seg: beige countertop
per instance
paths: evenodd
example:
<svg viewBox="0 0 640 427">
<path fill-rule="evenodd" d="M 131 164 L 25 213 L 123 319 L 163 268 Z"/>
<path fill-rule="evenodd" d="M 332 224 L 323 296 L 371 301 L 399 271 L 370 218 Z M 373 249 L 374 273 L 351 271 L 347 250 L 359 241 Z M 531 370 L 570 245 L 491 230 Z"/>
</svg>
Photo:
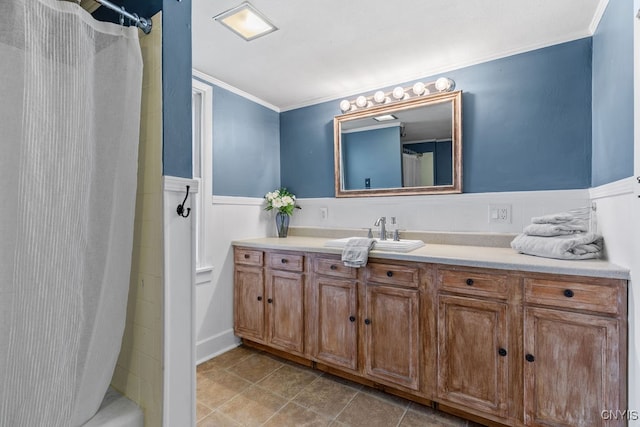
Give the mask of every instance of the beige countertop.
<svg viewBox="0 0 640 427">
<path fill-rule="evenodd" d="M 599 277 L 629 280 L 629 270 L 603 260 L 558 260 L 520 254 L 511 248 L 499 247 L 471 246 L 426 243 L 425 246 L 407 253 L 403 253 L 374 250 L 369 253 L 369 258 L 402 260 L 464 266 L 490 268 L 508 270 Z M 331 239 L 324 237 L 290 236 L 286 238 L 268 237 L 233 241 L 232 245 L 254 248 L 298 251 L 337 254 L 341 254 L 342 249 L 326 247 L 325 243 Z"/>
</svg>

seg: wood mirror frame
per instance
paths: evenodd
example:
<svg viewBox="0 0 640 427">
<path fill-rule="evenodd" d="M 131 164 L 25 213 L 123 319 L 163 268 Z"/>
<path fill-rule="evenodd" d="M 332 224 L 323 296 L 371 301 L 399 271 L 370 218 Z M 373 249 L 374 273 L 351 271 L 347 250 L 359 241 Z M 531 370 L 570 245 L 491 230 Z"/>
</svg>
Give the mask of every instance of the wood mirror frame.
<svg viewBox="0 0 640 427">
<path fill-rule="evenodd" d="M 462 193 L 462 90 L 454 92 L 447 92 L 418 97 L 346 113 L 334 118 L 334 154 L 335 176 L 335 197 L 361 197 L 407 195 L 442 194 Z M 343 151 L 342 130 L 344 125 L 355 120 L 377 117 L 381 115 L 398 113 L 423 107 L 443 103 L 452 103 L 451 118 L 452 181 L 450 185 L 414 186 L 387 188 L 355 189 L 350 190 L 346 189 L 343 181 L 344 167 L 342 162 L 343 158 Z M 402 162 L 402 143 L 398 146 L 400 162 Z"/>
</svg>

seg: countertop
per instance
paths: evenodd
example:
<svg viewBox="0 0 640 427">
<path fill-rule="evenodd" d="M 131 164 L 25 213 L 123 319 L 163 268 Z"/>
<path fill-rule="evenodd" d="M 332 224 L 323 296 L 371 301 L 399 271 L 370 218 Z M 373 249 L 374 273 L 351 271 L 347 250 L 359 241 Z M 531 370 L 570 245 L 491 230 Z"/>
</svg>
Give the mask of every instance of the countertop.
<svg viewBox="0 0 640 427">
<path fill-rule="evenodd" d="M 629 270 L 603 260 L 557 260 L 521 254 L 510 248 L 500 247 L 470 246 L 425 243 L 425 246 L 407 253 L 372 250 L 368 257 L 372 259 L 389 259 L 497 269 L 508 270 L 597 277 L 629 280 Z M 300 251 L 335 254 L 341 254 L 342 249 L 325 247 L 325 243 L 331 239 L 324 237 L 290 236 L 286 238 L 268 237 L 233 241 L 232 245 L 253 248 Z"/>
</svg>

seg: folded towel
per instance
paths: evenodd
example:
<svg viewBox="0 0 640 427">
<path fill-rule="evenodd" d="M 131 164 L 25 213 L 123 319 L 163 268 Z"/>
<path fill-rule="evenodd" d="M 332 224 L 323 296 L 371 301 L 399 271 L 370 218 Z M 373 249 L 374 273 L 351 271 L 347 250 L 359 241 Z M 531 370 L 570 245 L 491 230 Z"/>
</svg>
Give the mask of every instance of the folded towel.
<svg viewBox="0 0 640 427">
<path fill-rule="evenodd" d="M 352 238 L 347 241 L 342 253 L 342 260 L 345 266 L 358 268 L 367 265 L 368 254 L 375 244 L 375 240 L 370 238 Z"/>
<path fill-rule="evenodd" d="M 601 236 L 588 232 L 590 233 L 580 233 L 569 235 L 551 237 L 531 236 L 524 234 L 519 234 L 511 243 L 511 247 L 521 253 L 543 257 L 559 259 L 586 259 L 599 258 L 602 250 L 603 241 Z"/>
<path fill-rule="evenodd" d="M 548 237 L 552 236 L 569 235 L 581 232 L 585 232 L 588 231 L 588 226 L 584 221 L 578 220 L 574 220 L 568 222 L 559 224 L 539 223 L 530 224 L 524 228 L 523 233 L 532 236 L 543 236 Z"/>
<path fill-rule="evenodd" d="M 537 224 L 557 224 L 569 222 L 574 220 L 577 218 L 573 214 L 565 212 L 561 213 L 558 213 L 534 217 L 531 220 L 532 223 Z"/>
</svg>

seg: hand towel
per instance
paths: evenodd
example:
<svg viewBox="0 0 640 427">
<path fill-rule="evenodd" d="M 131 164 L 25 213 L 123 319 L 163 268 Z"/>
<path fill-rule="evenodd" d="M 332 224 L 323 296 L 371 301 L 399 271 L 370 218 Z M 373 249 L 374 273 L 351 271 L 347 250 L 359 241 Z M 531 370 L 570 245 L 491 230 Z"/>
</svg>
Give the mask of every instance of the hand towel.
<svg viewBox="0 0 640 427">
<path fill-rule="evenodd" d="M 581 232 L 585 232 L 588 231 L 588 227 L 584 221 L 574 220 L 565 223 L 557 224 L 551 224 L 547 223 L 543 224 L 539 223 L 530 224 L 524 228 L 523 233 L 532 236 L 544 236 L 548 237 L 552 236 L 569 235 Z"/>
<path fill-rule="evenodd" d="M 534 217 L 531 220 L 532 223 L 537 224 L 557 224 L 569 222 L 577 218 L 571 213 L 564 212 L 562 213 L 558 213 Z"/>
<path fill-rule="evenodd" d="M 345 266 L 358 268 L 366 265 L 367 263 L 369 251 L 375 246 L 375 240 L 371 238 L 352 238 L 347 241 L 342 253 L 342 260 Z"/>
<path fill-rule="evenodd" d="M 519 234 L 511 243 L 511 247 L 521 253 L 543 257 L 570 260 L 599 258 L 601 254 L 603 241 L 601 236 L 589 232 L 569 235 L 551 237 L 531 236 L 524 234 Z"/>
</svg>

